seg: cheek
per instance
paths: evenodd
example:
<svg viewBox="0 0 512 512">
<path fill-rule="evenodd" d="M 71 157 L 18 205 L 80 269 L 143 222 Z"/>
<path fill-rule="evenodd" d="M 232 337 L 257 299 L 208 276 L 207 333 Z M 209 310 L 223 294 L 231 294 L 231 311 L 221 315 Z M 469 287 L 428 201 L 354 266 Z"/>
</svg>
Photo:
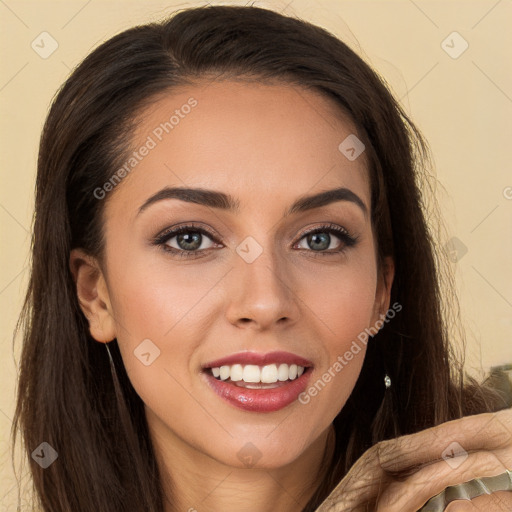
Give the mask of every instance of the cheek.
<svg viewBox="0 0 512 512">
<path fill-rule="evenodd" d="M 182 329 L 199 308 L 196 307 L 205 297 L 218 280 L 211 272 L 204 272 L 197 266 L 191 265 L 179 267 L 179 263 L 172 264 L 163 256 L 156 257 L 145 255 L 138 256 L 134 253 L 133 257 L 124 261 L 122 265 L 117 265 L 112 261 L 111 266 L 113 270 L 109 273 L 111 289 L 111 300 L 116 319 L 120 325 L 120 332 L 123 339 L 141 340 L 148 337 L 155 340 L 171 339 L 173 331 Z"/>
<path fill-rule="evenodd" d="M 360 329 L 366 327 L 370 321 L 374 306 L 375 296 L 375 287 L 373 279 L 363 276 L 359 276 L 352 273 L 340 273 L 340 277 L 323 279 L 318 277 L 304 290 L 305 302 L 317 316 L 325 322 L 325 327 L 336 337 L 344 339 L 348 333 L 354 334 L 354 329 Z"/>
<path fill-rule="evenodd" d="M 164 258 L 148 257 L 147 253 L 138 254 L 135 248 L 126 249 L 119 254 L 131 254 L 123 259 L 114 254 L 110 254 L 109 265 L 109 281 L 110 297 L 116 324 L 117 338 L 126 371 L 134 387 L 146 403 L 152 402 L 163 390 L 178 387 L 173 377 L 179 382 L 186 382 L 190 377 L 188 369 L 199 333 L 204 325 L 201 319 L 202 302 L 215 282 L 210 276 L 199 272 L 190 264 L 187 271 L 173 269 L 171 264 Z"/>
<path fill-rule="evenodd" d="M 304 277 L 300 294 L 308 308 L 323 322 L 330 351 L 343 349 L 347 340 L 357 336 L 364 328 L 369 327 L 374 312 L 376 287 L 376 271 L 374 262 L 368 255 L 370 251 L 362 252 L 336 267 L 320 270 L 316 272 L 303 273 Z"/>
<path fill-rule="evenodd" d="M 324 416 L 333 419 L 344 405 L 356 383 L 365 358 L 369 329 L 372 325 L 375 304 L 376 274 L 373 260 L 359 260 L 357 264 L 343 267 L 329 275 L 320 273 L 304 288 L 304 302 L 310 305 L 315 317 L 320 320 L 315 324 L 321 333 L 319 337 L 327 356 L 323 367 L 315 369 L 307 389 L 299 398 L 299 402 L 309 408 L 312 415 L 318 417 Z"/>
</svg>

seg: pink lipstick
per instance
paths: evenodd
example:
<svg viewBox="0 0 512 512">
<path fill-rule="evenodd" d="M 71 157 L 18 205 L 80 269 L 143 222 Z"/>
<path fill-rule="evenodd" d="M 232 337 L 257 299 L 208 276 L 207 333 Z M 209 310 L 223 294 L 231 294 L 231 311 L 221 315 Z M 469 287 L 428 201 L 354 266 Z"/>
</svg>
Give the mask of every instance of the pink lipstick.
<svg viewBox="0 0 512 512">
<path fill-rule="evenodd" d="M 202 366 L 202 374 L 210 388 L 219 396 L 235 407 L 246 411 L 259 412 L 272 412 L 282 409 L 295 401 L 306 388 L 313 368 L 312 362 L 300 356 L 287 352 L 274 352 L 263 354 L 252 352 L 243 352 L 212 361 Z"/>
</svg>

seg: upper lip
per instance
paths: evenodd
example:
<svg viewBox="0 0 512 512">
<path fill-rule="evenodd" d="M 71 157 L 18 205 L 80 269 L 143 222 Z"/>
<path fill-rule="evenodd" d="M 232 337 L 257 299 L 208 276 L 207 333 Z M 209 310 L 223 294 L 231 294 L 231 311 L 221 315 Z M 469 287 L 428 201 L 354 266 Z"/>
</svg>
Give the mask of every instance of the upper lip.
<svg viewBox="0 0 512 512">
<path fill-rule="evenodd" d="M 304 358 L 292 353 L 283 351 L 276 351 L 263 354 L 255 352 L 248 351 L 233 354 L 229 356 L 206 363 L 202 367 L 203 369 L 219 367 L 226 365 L 241 364 L 249 364 L 263 366 L 274 363 L 295 364 L 299 366 L 306 367 L 314 366 L 312 362 Z"/>
</svg>

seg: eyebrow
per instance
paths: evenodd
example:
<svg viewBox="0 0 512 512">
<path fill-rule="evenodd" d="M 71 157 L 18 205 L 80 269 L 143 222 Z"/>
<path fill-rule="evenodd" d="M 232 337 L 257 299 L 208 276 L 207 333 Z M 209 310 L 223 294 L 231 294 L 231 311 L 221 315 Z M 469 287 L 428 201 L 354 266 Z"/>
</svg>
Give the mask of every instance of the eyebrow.
<svg viewBox="0 0 512 512">
<path fill-rule="evenodd" d="M 147 199 L 140 208 L 137 215 L 141 213 L 151 205 L 162 200 L 176 199 L 209 207 L 236 213 L 240 212 L 240 202 L 232 196 L 222 192 L 200 188 L 170 187 L 165 187 Z M 339 201 L 347 201 L 356 204 L 363 212 L 366 218 L 368 212 L 367 207 L 360 197 L 349 189 L 344 187 L 340 187 L 311 195 L 300 196 L 285 213 L 284 217 L 297 213 L 306 211 L 317 208 Z"/>
</svg>

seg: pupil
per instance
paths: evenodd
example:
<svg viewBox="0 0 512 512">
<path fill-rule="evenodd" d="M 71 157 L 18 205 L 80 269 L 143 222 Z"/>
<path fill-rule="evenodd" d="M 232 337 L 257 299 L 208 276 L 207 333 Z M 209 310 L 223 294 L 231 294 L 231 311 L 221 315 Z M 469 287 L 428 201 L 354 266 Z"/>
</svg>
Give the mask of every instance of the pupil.
<svg viewBox="0 0 512 512">
<path fill-rule="evenodd" d="M 178 244 L 182 249 L 187 250 L 192 250 L 197 249 L 200 245 L 201 238 L 201 234 L 197 232 L 192 232 L 192 234 L 188 233 L 178 235 L 177 240 Z"/>
<path fill-rule="evenodd" d="M 330 236 L 326 233 L 316 233 L 314 234 L 309 236 L 309 240 L 308 241 L 309 243 L 314 245 L 318 242 L 320 243 L 320 247 L 316 247 L 318 249 L 323 250 L 328 248 L 330 243 Z"/>
</svg>

